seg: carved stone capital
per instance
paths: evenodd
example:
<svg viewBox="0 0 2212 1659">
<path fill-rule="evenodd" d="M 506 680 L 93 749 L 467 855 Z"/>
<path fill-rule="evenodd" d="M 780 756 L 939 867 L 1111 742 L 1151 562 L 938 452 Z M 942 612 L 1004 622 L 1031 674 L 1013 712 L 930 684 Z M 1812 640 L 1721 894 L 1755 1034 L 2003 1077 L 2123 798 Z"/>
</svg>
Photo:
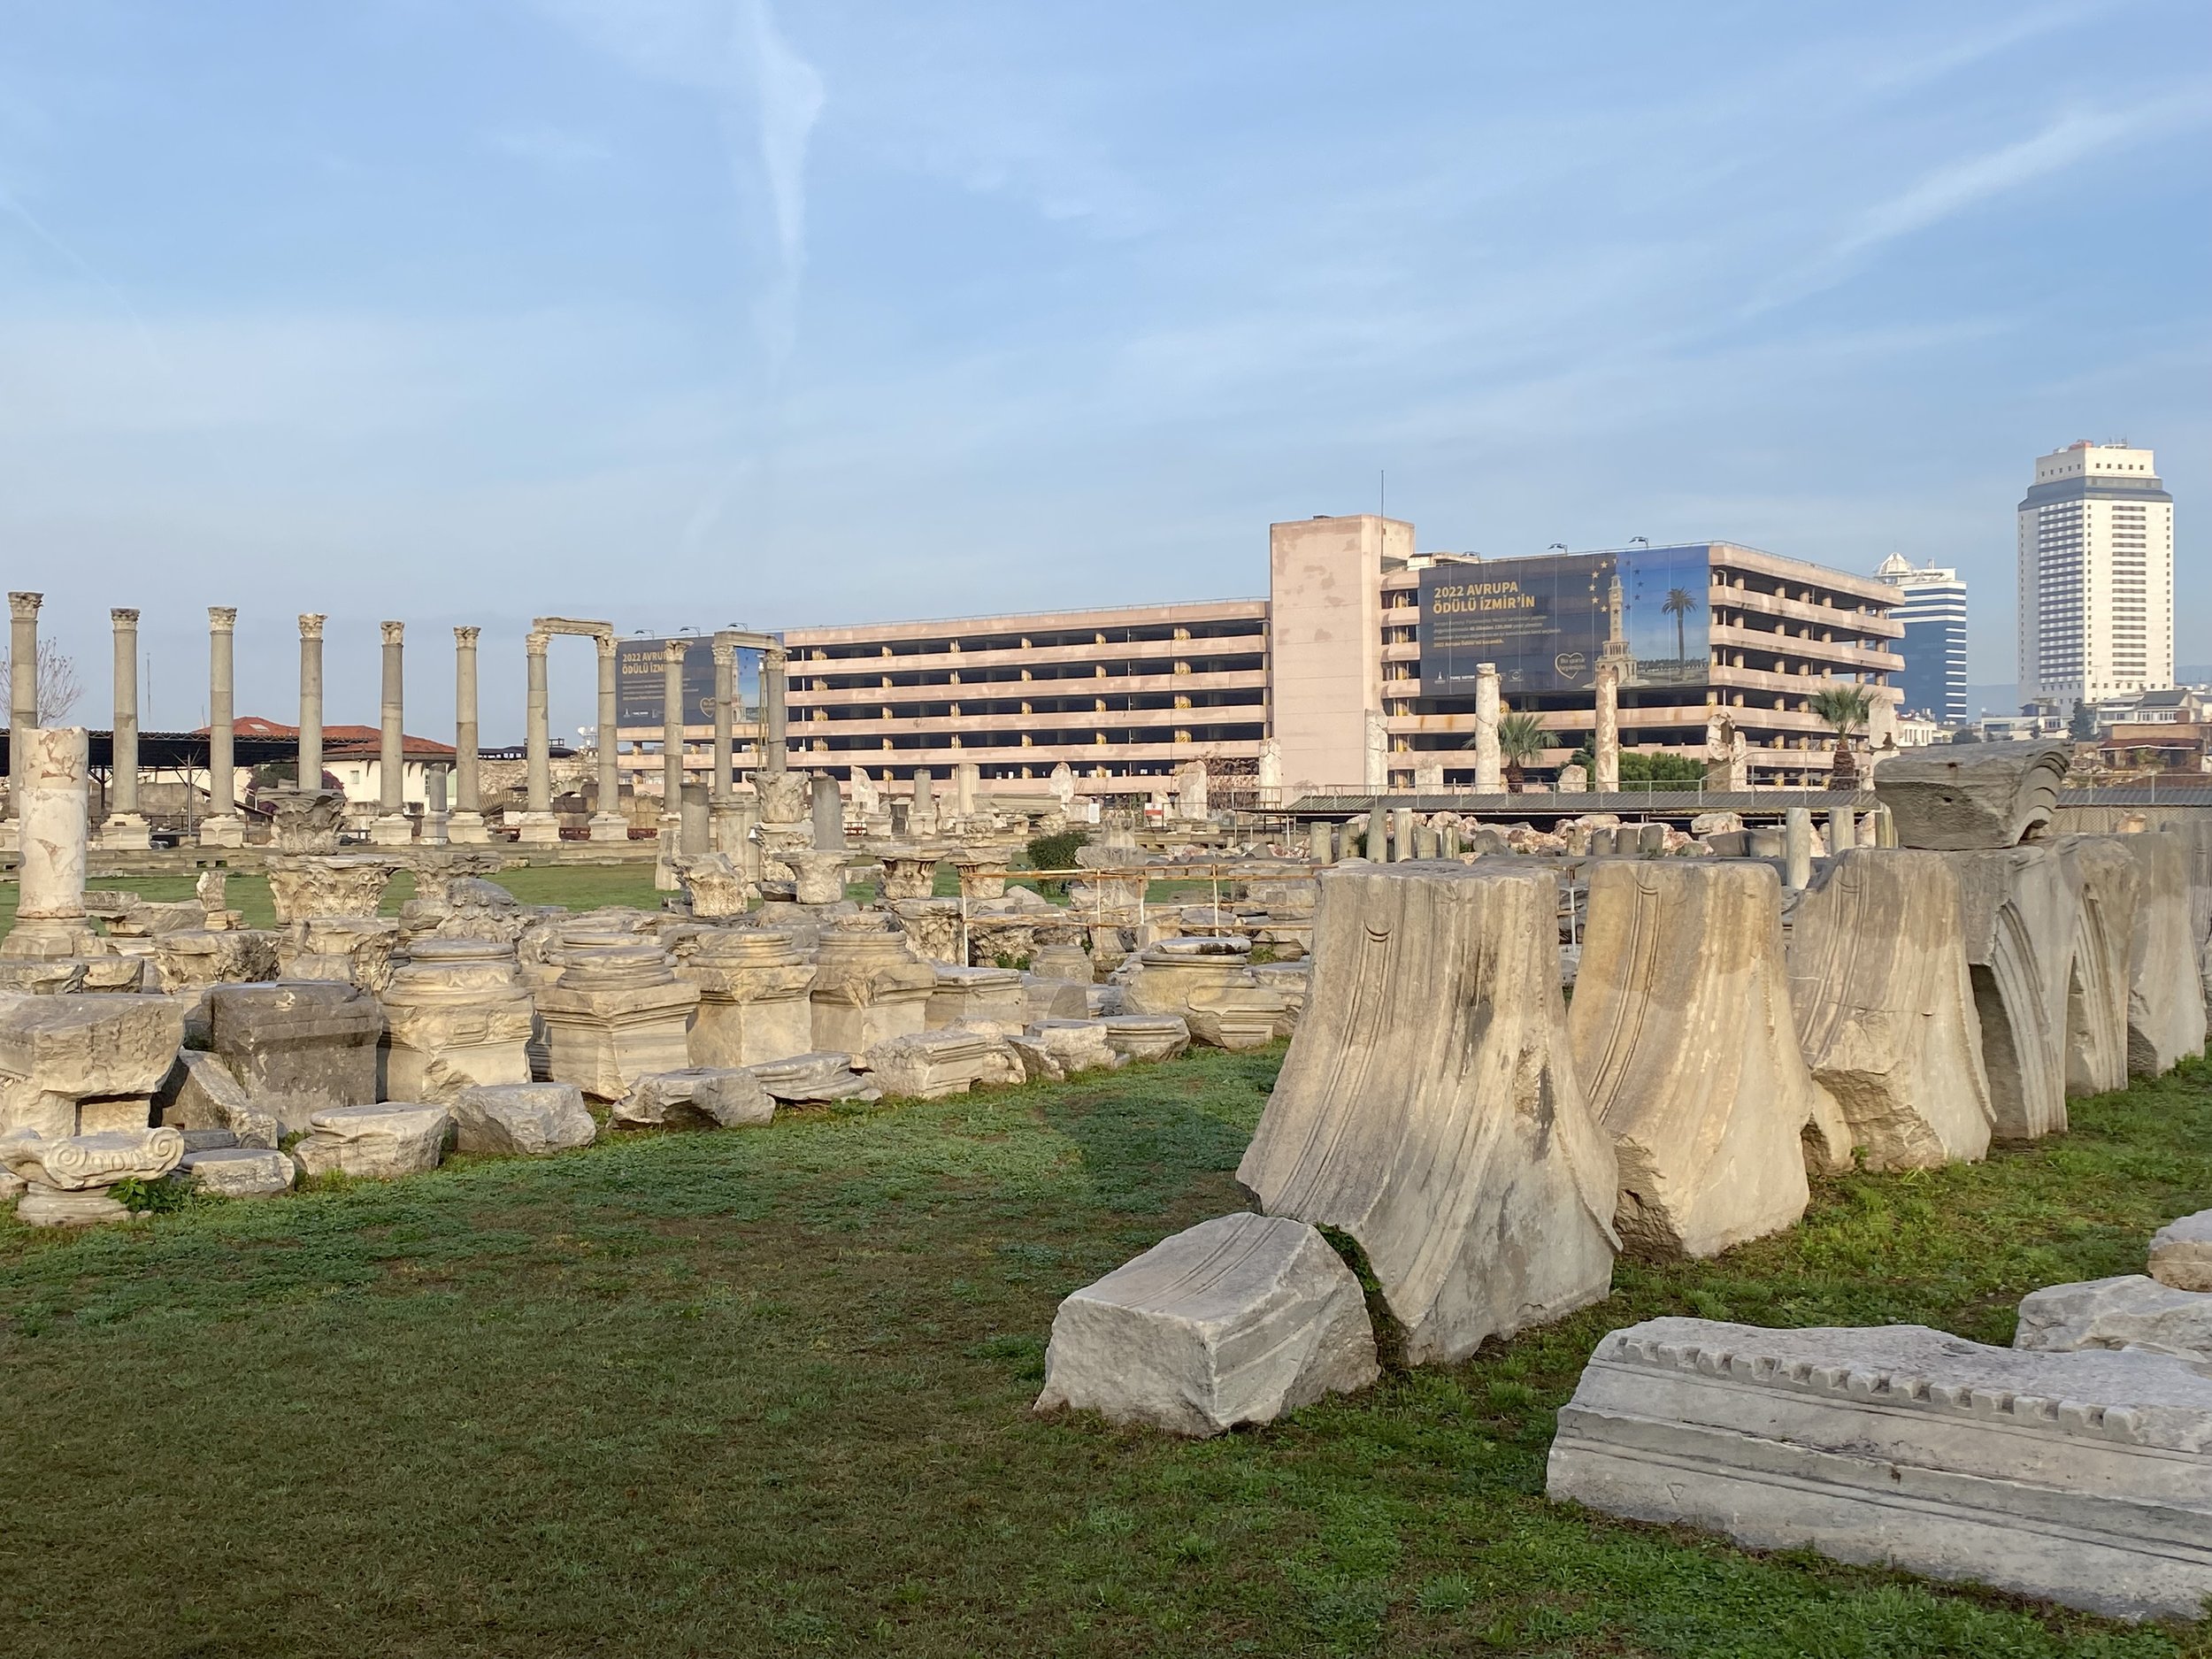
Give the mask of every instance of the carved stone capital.
<svg viewBox="0 0 2212 1659">
<path fill-rule="evenodd" d="M 717 667 L 733 666 L 735 663 L 737 649 L 734 644 L 716 641 L 710 646 L 712 659 Z"/>
<path fill-rule="evenodd" d="M 300 635 L 303 641 L 321 641 L 326 617 L 325 613 L 300 613 L 297 619 Z"/>
<path fill-rule="evenodd" d="M 671 640 L 664 642 L 663 659 L 664 664 L 680 665 L 684 660 L 687 651 L 687 642 L 681 640 Z"/>
<path fill-rule="evenodd" d="M 383 644 L 395 647 L 403 643 L 405 626 L 403 621 L 387 620 L 380 624 Z"/>
<path fill-rule="evenodd" d="M 457 648 L 473 650 L 477 646 L 481 628 L 474 626 L 456 626 L 453 630 Z"/>
<path fill-rule="evenodd" d="M 238 608 L 232 606 L 211 606 L 207 609 L 211 631 L 218 633 L 229 633 L 234 630 L 238 611 Z"/>
<path fill-rule="evenodd" d="M 12 592 L 8 595 L 12 615 L 18 619 L 35 619 L 42 602 L 42 593 L 30 592 Z"/>
<path fill-rule="evenodd" d="M 550 634 L 539 631 L 532 631 L 526 635 L 526 650 L 529 656 L 544 657 L 549 649 Z"/>
<path fill-rule="evenodd" d="M 134 608 L 111 608 L 111 622 L 117 629 L 135 629 L 140 618 L 140 611 Z"/>
<path fill-rule="evenodd" d="M 593 635 L 598 656 L 602 660 L 611 660 L 617 655 L 618 645 L 616 640 L 610 633 Z"/>
</svg>

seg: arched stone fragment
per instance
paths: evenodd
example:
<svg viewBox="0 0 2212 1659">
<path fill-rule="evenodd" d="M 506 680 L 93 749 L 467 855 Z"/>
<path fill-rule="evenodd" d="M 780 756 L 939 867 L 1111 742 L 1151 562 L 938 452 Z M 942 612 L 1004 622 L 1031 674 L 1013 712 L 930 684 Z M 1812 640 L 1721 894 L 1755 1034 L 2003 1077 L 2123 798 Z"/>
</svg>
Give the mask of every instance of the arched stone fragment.
<svg viewBox="0 0 2212 1659">
<path fill-rule="evenodd" d="M 1998 1141 L 2030 1141 L 2066 1129 L 2066 1024 L 2074 945 L 2081 924 L 2079 881 L 2057 849 L 2047 846 L 2029 846 L 1947 855 L 1960 880 L 1962 932 Z"/>
<path fill-rule="evenodd" d="M 1707 1256 L 1795 1223 L 1809 1198 L 1800 1133 L 1815 1117 L 1816 1088 L 1799 1047 L 1790 1008 L 1777 875 L 1763 863 L 1605 861 L 1591 868 L 1582 964 L 1569 1018 L 1575 1062 L 1597 1124 L 1611 1137 L 1618 1164 L 1618 1201 L 1613 1221 L 1625 1250 L 1647 1256 Z"/>
<path fill-rule="evenodd" d="M 2158 1076 L 2170 1070 L 2179 1059 L 2202 1054 L 2207 1038 L 2207 1015 L 2193 921 L 2189 846 L 2180 835 L 2147 832 L 2117 838 L 2134 862 L 2140 886 L 2129 950 L 2128 1070 L 2131 1076 Z"/>
<path fill-rule="evenodd" d="M 2078 894 L 2077 929 L 2070 965 L 2065 1050 L 2065 1087 L 2070 1097 L 2087 1096 L 2126 1087 L 2129 963 L 2140 885 L 2135 864 L 2117 836 L 2084 835 L 2063 838 L 2056 844 Z"/>
<path fill-rule="evenodd" d="M 1240 1214 L 1210 1220 L 1168 1239 L 1062 1302 L 1054 1323 L 1039 1411 L 1067 1407 L 1098 1410 L 1115 1422 L 1138 1422 L 1192 1437 L 1211 1436 L 1244 1423 L 1264 1423 L 1332 1393 L 1363 1388 L 1378 1377 L 1375 1345 L 1359 1282 L 1313 1227 L 1284 1218 Z"/>
<path fill-rule="evenodd" d="M 1932 746 L 1886 757 L 1874 774 L 1874 791 L 1893 816 L 1900 841 L 1905 848 L 1950 851 L 2009 848 L 2040 833 L 2052 821 L 2071 753 L 2063 742 L 2039 740 L 2016 742 Z"/>
<path fill-rule="evenodd" d="M 1904 1169 L 1981 1159 L 1992 1140 L 1993 1115 L 1962 932 L 1959 881 L 1948 860 L 1926 852 L 1867 849 L 1848 851 L 1828 862 L 1796 907 L 1788 953 L 1792 1002 L 1803 1053 L 1816 1080 L 1833 1096 L 1870 1169 Z"/>
<path fill-rule="evenodd" d="M 1270 1213 L 1342 1229 L 1358 1241 L 1405 1336 L 1411 1362 L 1463 1359 L 1486 1339 L 1542 1323 L 1607 1295 L 1617 1240 L 1611 1227 L 1617 1178 L 1613 1148 L 1592 1119 L 1572 1061 L 1560 986 L 1555 878 L 1548 869 L 1411 864 L 1343 866 L 1322 878 L 1313 979 L 1306 1010 L 1238 1177 Z"/>
</svg>

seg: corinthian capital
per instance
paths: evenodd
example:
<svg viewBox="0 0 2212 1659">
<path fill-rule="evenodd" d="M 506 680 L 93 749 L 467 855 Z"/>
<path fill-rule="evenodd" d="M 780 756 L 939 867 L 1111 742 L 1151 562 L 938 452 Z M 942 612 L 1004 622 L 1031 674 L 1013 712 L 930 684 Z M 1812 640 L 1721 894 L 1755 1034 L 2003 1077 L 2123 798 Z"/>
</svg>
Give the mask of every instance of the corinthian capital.
<svg viewBox="0 0 2212 1659">
<path fill-rule="evenodd" d="M 383 643 L 388 646 L 399 645 L 403 641 L 404 626 L 403 621 L 387 620 L 380 623 Z"/>
</svg>

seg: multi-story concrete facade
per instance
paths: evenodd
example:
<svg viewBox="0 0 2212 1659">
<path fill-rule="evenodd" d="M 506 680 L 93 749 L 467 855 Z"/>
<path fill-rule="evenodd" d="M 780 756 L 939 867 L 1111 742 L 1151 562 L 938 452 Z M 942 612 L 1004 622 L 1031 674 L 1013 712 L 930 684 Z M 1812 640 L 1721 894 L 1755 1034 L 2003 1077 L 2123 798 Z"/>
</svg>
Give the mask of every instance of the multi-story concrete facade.
<svg viewBox="0 0 2212 1659">
<path fill-rule="evenodd" d="M 1474 703 L 1440 657 L 1425 669 L 1422 640 L 1435 594 L 1469 572 L 1486 588 L 1511 587 L 1534 569 L 1614 572 L 1611 590 L 1566 591 L 1561 626 L 1598 627 L 1572 674 L 1556 672 L 1578 649 L 1531 626 L 1520 634 L 1549 666 L 1542 689 L 1507 687 L 1511 708 L 1537 714 L 1555 741 L 1530 765 L 1539 772 L 1563 765 L 1594 735 L 1594 702 L 1588 669 L 1610 654 L 1620 676 L 1619 724 L 1624 747 L 1703 757 L 1712 717 L 1723 713 L 1748 741 L 1755 780 L 1816 780 L 1831 764 L 1827 729 L 1809 710 L 1809 697 L 1832 675 L 1881 687 L 1887 716 L 1901 626 L 1886 615 L 1897 591 L 1885 583 L 1726 543 L 1616 549 L 1551 562 L 1417 554 L 1412 524 L 1365 513 L 1271 526 L 1268 597 L 786 631 L 789 764 L 903 782 L 925 767 L 941 780 L 966 762 L 988 780 L 1041 780 L 1064 762 L 1086 793 L 1110 795 L 1160 786 L 1182 764 L 1202 759 L 1217 778 L 1278 780 L 1285 790 L 1471 783 Z M 660 768 L 657 703 L 622 722 L 623 769 L 649 792 Z M 686 729 L 686 767 L 704 776 L 712 732 L 695 711 Z M 738 768 L 756 764 L 756 726 L 741 720 L 735 732 Z"/>
<path fill-rule="evenodd" d="M 2033 482 L 2016 509 L 2018 579 L 2018 673 L 2023 698 L 2062 705 L 2117 698 L 2173 684 L 2173 503 L 2155 472 L 2154 451 L 2120 444 L 2100 445 L 2084 440 L 2036 460 Z"/>
<path fill-rule="evenodd" d="M 1939 724 L 1962 725 L 1967 717 L 1966 668 L 1966 587 L 1954 568 L 1916 565 L 1894 553 L 1878 566 L 1877 576 L 1898 590 L 1900 597 L 1891 615 L 1905 626 L 1900 652 L 1906 664 L 1897 680 L 1902 710 L 1930 716 Z"/>
</svg>

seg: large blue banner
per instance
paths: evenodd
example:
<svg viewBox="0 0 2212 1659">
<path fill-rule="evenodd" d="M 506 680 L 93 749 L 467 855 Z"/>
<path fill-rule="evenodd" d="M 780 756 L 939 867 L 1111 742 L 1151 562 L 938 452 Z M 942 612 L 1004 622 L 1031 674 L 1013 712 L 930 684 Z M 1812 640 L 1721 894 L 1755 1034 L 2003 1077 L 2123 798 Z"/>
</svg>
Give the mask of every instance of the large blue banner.
<svg viewBox="0 0 2212 1659">
<path fill-rule="evenodd" d="M 1423 697 L 1460 699 L 1474 695 L 1479 665 L 1488 663 L 1497 669 L 1502 694 L 1570 693 L 1594 686 L 1601 661 L 1613 662 L 1623 687 L 1703 686 L 1709 659 L 1708 547 L 1702 545 L 1440 564 L 1421 572 L 1419 631 Z"/>
</svg>

